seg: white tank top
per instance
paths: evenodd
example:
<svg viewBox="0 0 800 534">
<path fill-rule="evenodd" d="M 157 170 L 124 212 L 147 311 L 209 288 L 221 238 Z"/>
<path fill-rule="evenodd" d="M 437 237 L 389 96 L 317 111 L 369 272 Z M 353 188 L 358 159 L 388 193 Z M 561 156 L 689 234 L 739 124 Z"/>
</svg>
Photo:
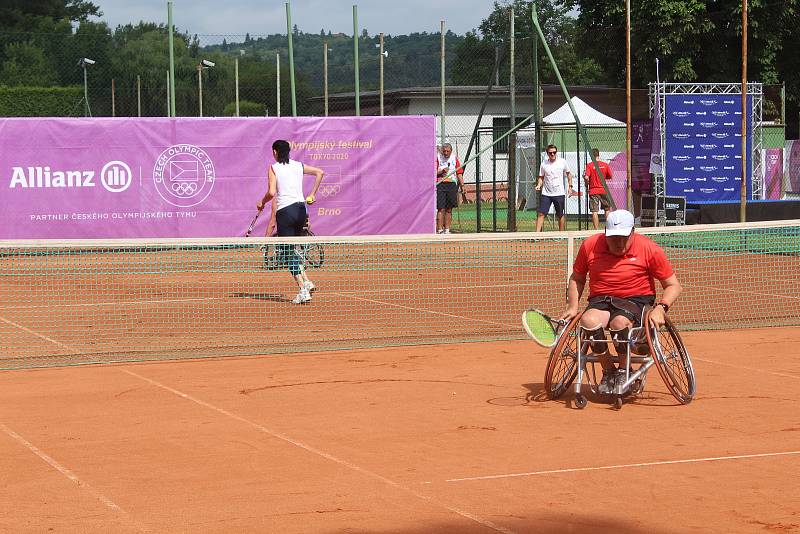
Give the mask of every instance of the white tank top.
<svg viewBox="0 0 800 534">
<path fill-rule="evenodd" d="M 303 180 L 304 168 L 302 163 L 290 159 L 288 164 L 283 164 L 276 162 L 272 164 L 272 169 L 276 177 L 276 185 L 277 191 L 275 199 L 277 203 L 277 211 L 292 204 L 305 201 L 305 197 L 303 193 Z"/>
</svg>

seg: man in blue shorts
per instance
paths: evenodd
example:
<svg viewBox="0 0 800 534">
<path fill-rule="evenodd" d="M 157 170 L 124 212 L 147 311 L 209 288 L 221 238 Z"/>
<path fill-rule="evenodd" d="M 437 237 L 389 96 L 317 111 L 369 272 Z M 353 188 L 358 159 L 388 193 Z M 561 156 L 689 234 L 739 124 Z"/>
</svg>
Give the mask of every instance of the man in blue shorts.
<svg viewBox="0 0 800 534">
<path fill-rule="evenodd" d="M 537 181 L 536 190 L 541 192 L 536 225 L 536 231 L 541 232 L 545 216 L 549 213 L 551 206 L 555 207 L 555 212 L 559 222 L 559 230 L 564 231 L 566 227 L 564 177 L 567 177 L 568 190 L 570 195 L 572 194 L 572 174 L 565 160 L 557 156 L 557 146 L 551 144 L 546 147 L 547 159 L 541 165 Z"/>
</svg>

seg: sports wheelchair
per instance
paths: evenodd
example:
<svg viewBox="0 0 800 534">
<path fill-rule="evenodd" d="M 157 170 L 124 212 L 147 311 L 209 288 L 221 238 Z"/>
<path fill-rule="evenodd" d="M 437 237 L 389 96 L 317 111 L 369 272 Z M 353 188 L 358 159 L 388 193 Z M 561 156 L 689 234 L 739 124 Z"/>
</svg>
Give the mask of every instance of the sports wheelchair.
<svg viewBox="0 0 800 534">
<path fill-rule="evenodd" d="M 657 329 L 650 324 L 649 316 L 651 310 L 648 306 L 643 312 L 642 326 L 618 331 L 599 329 L 603 337 L 597 337 L 597 331 L 586 329 L 580 325 L 581 312 L 562 329 L 556 342 L 551 350 L 545 373 L 544 384 L 547 396 L 552 400 L 560 398 L 574 382 L 575 402 L 576 408 L 583 409 L 588 402 L 582 391 L 584 379 L 593 394 L 611 396 L 614 407 L 620 410 L 626 397 L 639 394 L 644 390 L 648 369 L 655 365 L 670 393 L 682 404 L 690 403 L 696 391 L 695 375 L 689 355 L 677 330 L 668 317 L 663 328 Z M 598 376 L 603 374 L 599 358 L 591 349 L 603 344 L 607 346 L 612 360 L 622 371 L 617 376 L 611 393 L 600 393 Z"/>
</svg>

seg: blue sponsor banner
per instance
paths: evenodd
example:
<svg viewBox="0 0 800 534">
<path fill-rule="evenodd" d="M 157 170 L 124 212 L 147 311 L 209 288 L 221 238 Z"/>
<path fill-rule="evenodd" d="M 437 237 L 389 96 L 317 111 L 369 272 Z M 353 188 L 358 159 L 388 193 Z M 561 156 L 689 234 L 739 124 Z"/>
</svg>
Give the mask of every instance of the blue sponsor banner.
<svg viewBox="0 0 800 534">
<path fill-rule="evenodd" d="M 742 141 L 741 136 L 741 94 L 674 94 L 665 96 L 665 161 L 666 195 L 683 196 L 689 202 L 715 202 L 739 200 L 741 188 Z M 752 154 L 752 97 L 748 95 L 747 154 Z M 748 191 L 751 191 L 752 161 L 748 156 L 747 167 Z"/>
</svg>

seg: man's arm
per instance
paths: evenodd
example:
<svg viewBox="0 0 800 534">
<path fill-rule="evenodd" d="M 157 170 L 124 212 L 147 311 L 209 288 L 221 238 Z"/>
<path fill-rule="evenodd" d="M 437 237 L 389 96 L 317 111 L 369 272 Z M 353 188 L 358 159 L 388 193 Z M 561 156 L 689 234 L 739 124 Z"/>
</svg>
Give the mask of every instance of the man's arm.
<svg viewBox="0 0 800 534">
<path fill-rule="evenodd" d="M 267 191 L 257 205 L 257 209 L 261 211 L 267 202 L 275 196 L 277 189 L 276 181 L 276 177 L 271 166 L 268 173 L 268 189 Z"/>
<path fill-rule="evenodd" d="M 674 273 L 673 275 L 666 279 L 660 280 L 663 290 L 661 297 L 658 303 L 662 303 L 670 308 L 682 291 L 682 287 Z M 660 328 L 665 323 L 666 311 L 664 307 L 657 304 L 653 307 L 650 316 L 650 320 L 654 327 Z"/>
<path fill-rule="evenodd" d="M 586 281 L 586 276 L 573 272 L 569 279 L 567 291 L 567 306 L 565 312 L 561 315 L 560 319 L 568 321 L 575 317 L 578 314 L 580 299 L 584 289 Z"/>
</svg>

